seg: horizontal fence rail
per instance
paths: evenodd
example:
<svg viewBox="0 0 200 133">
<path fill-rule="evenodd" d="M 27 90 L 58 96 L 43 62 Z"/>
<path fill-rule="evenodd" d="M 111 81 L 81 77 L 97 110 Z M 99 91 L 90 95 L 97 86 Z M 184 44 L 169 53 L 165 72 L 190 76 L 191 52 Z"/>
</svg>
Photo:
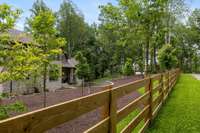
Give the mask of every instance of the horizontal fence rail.
<svg viewBox="0 0 200 133">
<path fill-rule="evenodd" d="M 144 123 L 139 131 L 139 132 L 143 133 L 148 126 L 151 122 L 156 116 L 159 110 L 171 91 L 173 87 L 176 83 L 178 77 L 180 73 L 180 69 L 175 69 L 164 73 L 155 75 L 147 77 L 144 79 L 133 82 L 114 88 L 113 89 L 111 84 L 103 89 L 105 90 L 91 95 L 79 98 L 69 101 L 58 104 L 45 108 L 28 113 L 11 118 L 4 120 L 0 121 L 0 133 L 41 133 L 46 131 L 71 120 L 75 119 L 80 116 L 98 108 L 102 107 L 101 111 L 102 113 L 102 120 L 98 123 L 84 132 L 87 133 L 117 133 L 117 124 L 131 113 L 139 107 L 141 111 L 122 129 L 121 133 L 131 133 L 138 125 L 142 120 Z M 117 109 L 117 102 L 120 98 L 140 89 L 144 88 L 145 92 L 140 96 L 129 103 L 120 109 Z"/>
</svg>

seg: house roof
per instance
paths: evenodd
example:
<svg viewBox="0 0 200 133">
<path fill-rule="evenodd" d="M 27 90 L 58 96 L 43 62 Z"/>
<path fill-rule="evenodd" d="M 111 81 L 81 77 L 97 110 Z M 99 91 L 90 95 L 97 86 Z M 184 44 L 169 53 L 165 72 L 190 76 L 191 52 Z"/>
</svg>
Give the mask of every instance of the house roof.
<svg viewBox="0 0 200 133">
<path fill-rule="evenodd" d="M 4 71 L 3 70 L 3 67 L 0 67 L 0 72 Z"/>
<path fill-rule="evenodd" d="M 28 34 L 22 31 L 14 29 L 10 29 L 8 32 L 12 38 L 18 40 L 20 42 L 25 43 L 29 43 L 33 41 L 31 36 Z"/>
<path fill-rule="evenodd" d="M 78 63 L 77 59 L 76 61 L 75 58 L 71 58 L 69 59 L 63 60 L 63 67 L 71 68 L 75 68 Z"/>
<path fill-rule="evenodd" d="M 30 37 L 32 36 L 22 31 L 14 29 L 10 29 L 8 32 L 9 34 L 13 39 L 14 41 L 15 39 L 18 40 L 20 42 L 25 43 L 29 43 L 33 41 L 32 37 Z M 64 55 L 66 54 L 63 54 L 62 61 L 63 67 L 71 68 L 75 68 L 78 63 L 79 62 L 74 59 L 76 58 L 72 58 L 66 59 L 68 58 Z M 4 69 L 0 67 L 0 72 Z"/>
</svg>

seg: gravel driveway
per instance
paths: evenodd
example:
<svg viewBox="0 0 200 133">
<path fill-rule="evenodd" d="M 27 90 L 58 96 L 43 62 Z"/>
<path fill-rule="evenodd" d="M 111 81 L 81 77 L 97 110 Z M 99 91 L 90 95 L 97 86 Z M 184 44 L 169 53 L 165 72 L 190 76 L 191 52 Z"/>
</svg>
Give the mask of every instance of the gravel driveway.
<svg viewBox="0 0 200 133">
<path fill-rule="evenodd" d="M 76 119 L 70 121 L 56 127 L 48 131 L 48 133 L 81 133 L 96 123 L 100 121 L 100 108 L 97 109 L 92 111 L 81 116 Z M 47 95 L 47 104 L 48 106 L 62 102 L 76 98 L 81 97 L 82 93 L 81 89 L 64 89 L 66 90 L 62 90 L 55 92 L 48 92 Z M 10 99 L 5 99 L 3 100 L 3 104 L 13 103 L 17 100 L 21 101 L 26 104 L 28 108 L 28 112 L 31 111 L 42 108 L 43 106 L 43 94 L 36 94 L 34 95 L 18 96 L 14 98 Z M 140 96 L 140 94 L 139 93 L 135 91 L 119 99 L 117 104 L 118 108 L 119 109 L 131 102 L 133 100 Z M 114 87 L 127 83 L 129 83 L 143 78 L 143 76 L 139 75 L 141 76 L 132 76 L 124 78 L 113 80 L 111 81 L 114 83 Z M 91 89 L 90 94 L 93 93 L 97 92 L 102 90 L 101 86 L 96 88 Z M 84 94 L 82 95 L 89 95 L 87 89 L 84 89 Z"/>
<path fill-rule="evenodd" d="M 200 80 L 200 74 L 193 74 L 193 75 L 196 79 Z"/>
</svg>

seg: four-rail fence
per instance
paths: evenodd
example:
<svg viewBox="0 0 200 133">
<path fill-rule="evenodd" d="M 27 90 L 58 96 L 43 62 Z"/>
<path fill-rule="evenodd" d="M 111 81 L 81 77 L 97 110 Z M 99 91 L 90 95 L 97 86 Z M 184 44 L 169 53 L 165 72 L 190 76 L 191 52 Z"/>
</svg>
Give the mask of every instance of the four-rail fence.
<svg viewBox="0 0 200 133">
<path fill-rule="evenodd" d="M 178 68 L 165 73 L 153 75 L 137 81 L 133 82 L 114 88 L 112 88 L 112 85 L 107 86 L 103 91 L 69 101 L 58 104 L 38 110 L 11 118 L 4 120 L 0 121 L 0 133 L 41 133 L 53 128 L 64 123 L 74 119 L 91 111 L 103 106 L 102 115 L 103 115 L 102 120 L 84 132 L 86 133 L 117 133 L 117 124 L 140 106 L 140 111 L 137 116 L 135 116 L 133 120 L 122 129 L 121 133 L 131 133 L 137 126 L 141 121 L 145 121 L 139 132 L 144 132 L 145 130 L 157 114 L 160 108 L 168 96 L 176 82 L 180 72 Z M 142 93 L 142 95 L 132 101 L 122 108 L 120 109 L 117 108 L 117 103 L 118 99 L 135 91 L 137 91 L 142 88 L 146 91 Z"/>
</svg>

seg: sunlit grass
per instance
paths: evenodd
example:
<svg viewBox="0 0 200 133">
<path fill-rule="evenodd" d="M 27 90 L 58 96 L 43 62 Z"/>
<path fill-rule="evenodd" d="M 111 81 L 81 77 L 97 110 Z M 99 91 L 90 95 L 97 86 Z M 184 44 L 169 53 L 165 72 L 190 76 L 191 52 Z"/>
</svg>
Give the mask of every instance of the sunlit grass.
<svg viewBox="0 0 200 133">
<path fill-rule="evenodd" d="M 170 94 L 166 103 L 161 109 L 158 115 L 155 120 L 151 126 L 148 130 L 147 133 L 178 133 L 176 132 L 183 133 L 199 133 L 200 129 L 200 107 L 200 81 L 197 80 L 193 77 L 191 75 L 183 74 L 183 76 L 182 74 L 178 83 L 174 88 L 171 94 Z"/>
<path fill-rule="evenodd" d="M 131 113 L 125 118 L 117 124 L 117 133 L 120 133 L 123 129 L 124 128 L 140 113 L 140 109 L 137 109 Z M 134 131 L 131 132 L 133 133 L 138 133 L 138 132 L 142 127 L 144 125 L 144 121 L 141 121 L 138 125 L 134 130 Z"/>
</svg>

